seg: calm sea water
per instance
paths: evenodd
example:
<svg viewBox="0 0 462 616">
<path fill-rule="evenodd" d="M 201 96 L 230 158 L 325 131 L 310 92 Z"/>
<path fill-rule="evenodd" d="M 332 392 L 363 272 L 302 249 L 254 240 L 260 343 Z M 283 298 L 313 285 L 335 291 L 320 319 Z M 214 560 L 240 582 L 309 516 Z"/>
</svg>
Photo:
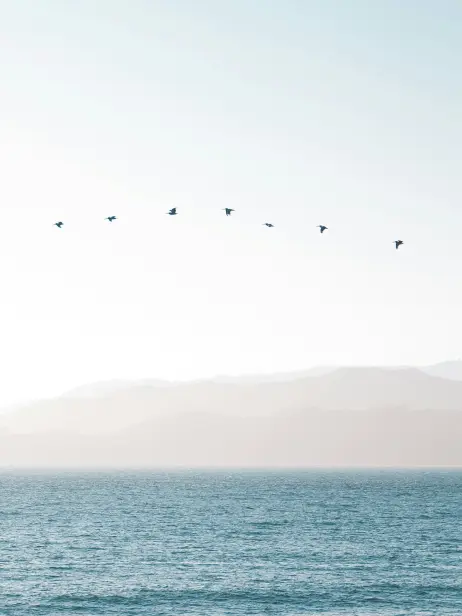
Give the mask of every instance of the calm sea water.
<svg viewBox="0 0 462 616">
<path fill-rule="evenodd" d="M 0 614 L 10 616 L 107 615 L 231 616 L 263 614 L 341 616 L 462 615 L 462 472 L 333 472 L 329 471 L 265 473 L 247 472 L 208 472 L 0 475 Z"/>
</svg>

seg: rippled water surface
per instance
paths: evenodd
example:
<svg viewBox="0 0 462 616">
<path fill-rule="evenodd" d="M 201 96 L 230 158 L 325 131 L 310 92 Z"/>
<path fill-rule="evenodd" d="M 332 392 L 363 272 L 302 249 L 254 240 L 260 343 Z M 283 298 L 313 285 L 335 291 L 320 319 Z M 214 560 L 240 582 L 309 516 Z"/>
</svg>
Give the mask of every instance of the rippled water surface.
<svg viewBox="0 0 462 616">
<path fill-rule="evenodd" d="M 254 614 L 347 616 L 462 615 L 462 472 L 295 472 L 265 473 L 231 472 L 116 473 L 0 475 L 0 615 L 16 616 L 93 615 L 249 616 Z"/>
</svg>

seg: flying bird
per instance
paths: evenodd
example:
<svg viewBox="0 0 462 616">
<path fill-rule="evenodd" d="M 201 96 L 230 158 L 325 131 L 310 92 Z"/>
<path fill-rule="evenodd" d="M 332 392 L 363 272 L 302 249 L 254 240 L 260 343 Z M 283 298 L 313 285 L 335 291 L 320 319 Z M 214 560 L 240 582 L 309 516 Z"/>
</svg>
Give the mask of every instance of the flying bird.
<svg viewBox="0 0 462 616">
<path fill-rule="evenodd" d="M 104 219 L 107 220 L 110 222 L 112 222 L 118 218 L 115 216 L 110 216 Z"/>
<path fill-rule="evenodd" d="M 64 223 L 60 221 L 55 223 L 54 222 L 54 226 L 57 226 L 60 230 L 61 228 L 62 227 Z"/>
<path fill-rule="evenodd" d="M 402 245 L 404 242 L 400 240 L 396 240 L 398 241 L 394 241 L 396 249 L 398 249 L 400 245 Z"/>
<path fill-rule="evenodd" d="M 270 223 L 263 223 L 263 226 L 266 226 L 270 228 L 274 227 L 274 225 Z"/>
<path fill-rule="evenodd" d="M 326 226 L 322 225 L 318 225 L 318 226 L 320 229 L 321 235 L 325 230 L 329 229 Z"/>
<path fill-rule="evenodd" d="M 230 216 L 232 212 L 236 211 L 235 210 L 230 208 L 224 208 L 223 210 L 225 211 L 226 215 L 226 216 Z"/>
<path fill-rule="evenodd" d="M 167 214 L 172 216 L 177 215 L 177 209 L 176 207 L 171 209 L 170 209 L 168 213 Z"/>
</svg>

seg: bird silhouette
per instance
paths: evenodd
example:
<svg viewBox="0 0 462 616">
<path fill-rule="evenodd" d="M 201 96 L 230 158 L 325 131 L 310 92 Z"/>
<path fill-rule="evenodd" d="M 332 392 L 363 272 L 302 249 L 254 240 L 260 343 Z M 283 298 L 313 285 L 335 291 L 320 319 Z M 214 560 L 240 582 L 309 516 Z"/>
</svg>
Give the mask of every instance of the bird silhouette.
<svg viewBox="0 0 462 616">
<path fill-rule="evenodd" d="M 224 210 L 226 214 L 226 216 L 230 216 L 233 211 L 235 211 L 234 209 L 228 208 L 224 208 Z"/>
<path fill-rule="evenodd" d="M 170 209 L 168 213 L 167 214 L 172 216 L 177 215 L 177 209 L 176 207 L 171 209 Z"/>
<path fill-rule="evenodd" d="M 55 223 L 54 222 L 54 226 L 57 226 L 60 230 L 61 228 L 62 227 L 64 223 L 60 221 Z"/>
<path fill-rule="evenodd" d="M 398 249 L 400 245 L 402 245 L 404 242 L 400 240 L 396 240 L 398 241 L 394 241 L 396 249 Z"/>
<path fill-rule="evenodd" d="M 320 229 L 321 235 L 325 230 L 329 229 L 326 226 L 322 225 L 318 225 L 318 226 Z"/>
<path fill-rule="evenodd" d="M 112 222 L 118 218 L 115 216 L 110 216 L 104 219 L 107 220 L 110 222 Z"/>
<path fill-rule="evenodd" d="M 263 226 L 266 226 L 270 228 L 274 227 L 274 225 L 270 223 L 263 223 Z"/>
</svg>

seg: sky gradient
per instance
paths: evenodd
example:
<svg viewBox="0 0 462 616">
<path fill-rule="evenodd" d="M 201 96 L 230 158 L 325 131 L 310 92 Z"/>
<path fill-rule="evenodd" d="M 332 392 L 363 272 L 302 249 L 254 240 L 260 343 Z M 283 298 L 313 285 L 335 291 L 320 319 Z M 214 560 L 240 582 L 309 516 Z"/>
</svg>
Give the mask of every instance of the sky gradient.
<svg viewBox="0 0 462 616">
<path fill-rule="evenodd" d="M 57 394 L 78 384 L 106 378 L 195 378 L 215 375 L 304 369 L 318 364 L 426 364 L 461 356 L 462 283 L 460 278 L 462 213 L 460 161 L 462 90 L 460 77 L 462 4 L 457 1 L 286 0 L 162 1 L 19 0 L 0 5 L 0 101 L 1 222 L 0 229 L 1 314 L 0 335 L 1 404 Z M 402 238 L 404 245 L 396 252 L 393 240 Z M 119 220 L 109 225 L 104 217 L 115 214 Z M 57 219 L 66 223 L 61 231 L 52 225 Z M 178 217 L 164 215 L 176 205 Z M 237 210 L 227 219 L 223 207 Z M 330 228 L 321 236 L 317 224 Z"/>
</svg>

